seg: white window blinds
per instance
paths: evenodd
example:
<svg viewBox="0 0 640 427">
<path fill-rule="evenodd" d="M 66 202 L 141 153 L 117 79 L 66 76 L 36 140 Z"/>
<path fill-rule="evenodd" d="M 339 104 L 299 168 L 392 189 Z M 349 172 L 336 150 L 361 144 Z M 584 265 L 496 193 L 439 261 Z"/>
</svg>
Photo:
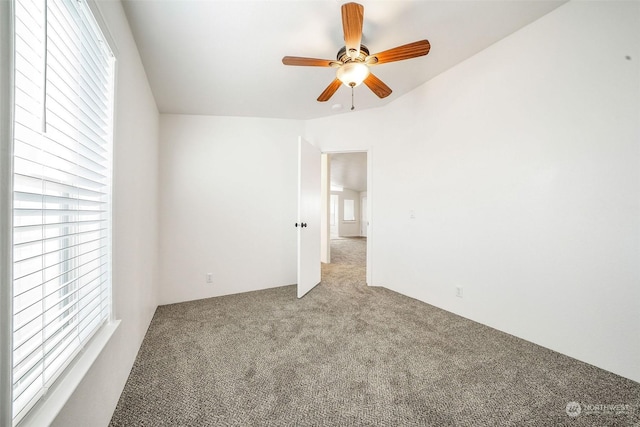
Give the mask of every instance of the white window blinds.
<svg viewBox="0 0 640 427">
<path fill-rule="evenodd" d="M 13 417 L 15 423 L 32 407 L 88 340 L 110 316 L 111 294 L 110 260 L 111 232 L 111 136 L 114 59 L 86 3 L 78 0 L 15 0 L 14 211 L 13 266 Z"/>
</svg>

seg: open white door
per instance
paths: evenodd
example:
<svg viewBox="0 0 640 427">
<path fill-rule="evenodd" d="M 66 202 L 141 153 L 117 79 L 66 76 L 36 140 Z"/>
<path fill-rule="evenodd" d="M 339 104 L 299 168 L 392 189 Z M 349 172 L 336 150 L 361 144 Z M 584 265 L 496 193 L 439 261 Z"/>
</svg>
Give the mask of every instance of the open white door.
<svg viewBox="0 0 640 427">
<path fill-rule="evenodd" d="M 298 237 L 297 295 L 299 299 L 303 296 L 320 282 L 321 278 L 320 245 L 321 185 L 321 154 L 318 149 L 299 137 L 298 191 L 298 220 L 296 224 Z"/>
</svg>

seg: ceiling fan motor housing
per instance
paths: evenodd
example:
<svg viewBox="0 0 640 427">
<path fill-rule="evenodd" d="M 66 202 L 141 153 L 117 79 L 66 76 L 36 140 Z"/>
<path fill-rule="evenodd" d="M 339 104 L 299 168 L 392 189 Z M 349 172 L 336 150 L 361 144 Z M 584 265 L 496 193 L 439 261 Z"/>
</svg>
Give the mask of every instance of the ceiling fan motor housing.
<svg viewBox="0 0 640 427">
<path fill-rule="evenodd" d="M 350 57 L 347 51 L 346 46 L 340 49 L 337 54 L 337 60 L 344 63 L 355 61 L 360 62 L 365 62 L 366 58 L 368 57 L 370 53 L 368 49 L 365 45 L 361 44 L 360 47 L 360 51 L 359 56 L 354 59 Z"/>
</svg>

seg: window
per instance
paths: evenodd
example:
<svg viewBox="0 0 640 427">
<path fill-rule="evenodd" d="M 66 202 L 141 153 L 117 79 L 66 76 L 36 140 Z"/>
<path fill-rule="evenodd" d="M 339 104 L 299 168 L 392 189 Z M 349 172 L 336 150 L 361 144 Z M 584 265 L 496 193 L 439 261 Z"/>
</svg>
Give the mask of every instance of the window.
<svg viewBox="0 0 640 427">
<path fill-rule="evenodd" d="M 350 199 L 345 199 L 344 202 L 344 210 L 343 217 L 344 221 L 355 221 L 355 205 L 354 200 Z"/>
<path fill-rule="evenodd" d="M 114 84 L 114 58 L 85 0 L 15 0 L 15 71 L 13 209 L 13 272 L 12 391 L 14 424 L 19 421 L 46 391 L 93 335 L 111 317 L 111 207 L 112 111 Z"/>
</svg>

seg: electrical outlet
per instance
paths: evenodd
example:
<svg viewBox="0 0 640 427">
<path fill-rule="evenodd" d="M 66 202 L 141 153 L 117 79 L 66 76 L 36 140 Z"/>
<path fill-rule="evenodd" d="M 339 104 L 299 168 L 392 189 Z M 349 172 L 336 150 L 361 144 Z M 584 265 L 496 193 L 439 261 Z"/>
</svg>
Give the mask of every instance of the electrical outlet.
<svg viewBox="0 0 640 427">
<path fill-rule="evenodd" d="M 463 288 L 461 287 L 456 287 L 456 296 L 460 298 L 464 297 L 463 296 Z"/>
<path fill-rule="evenodd" d="M 207 273 L 206 276 L 206 283 L 210 284 L 213 283 L 212 273 Z"/>
</svg>

